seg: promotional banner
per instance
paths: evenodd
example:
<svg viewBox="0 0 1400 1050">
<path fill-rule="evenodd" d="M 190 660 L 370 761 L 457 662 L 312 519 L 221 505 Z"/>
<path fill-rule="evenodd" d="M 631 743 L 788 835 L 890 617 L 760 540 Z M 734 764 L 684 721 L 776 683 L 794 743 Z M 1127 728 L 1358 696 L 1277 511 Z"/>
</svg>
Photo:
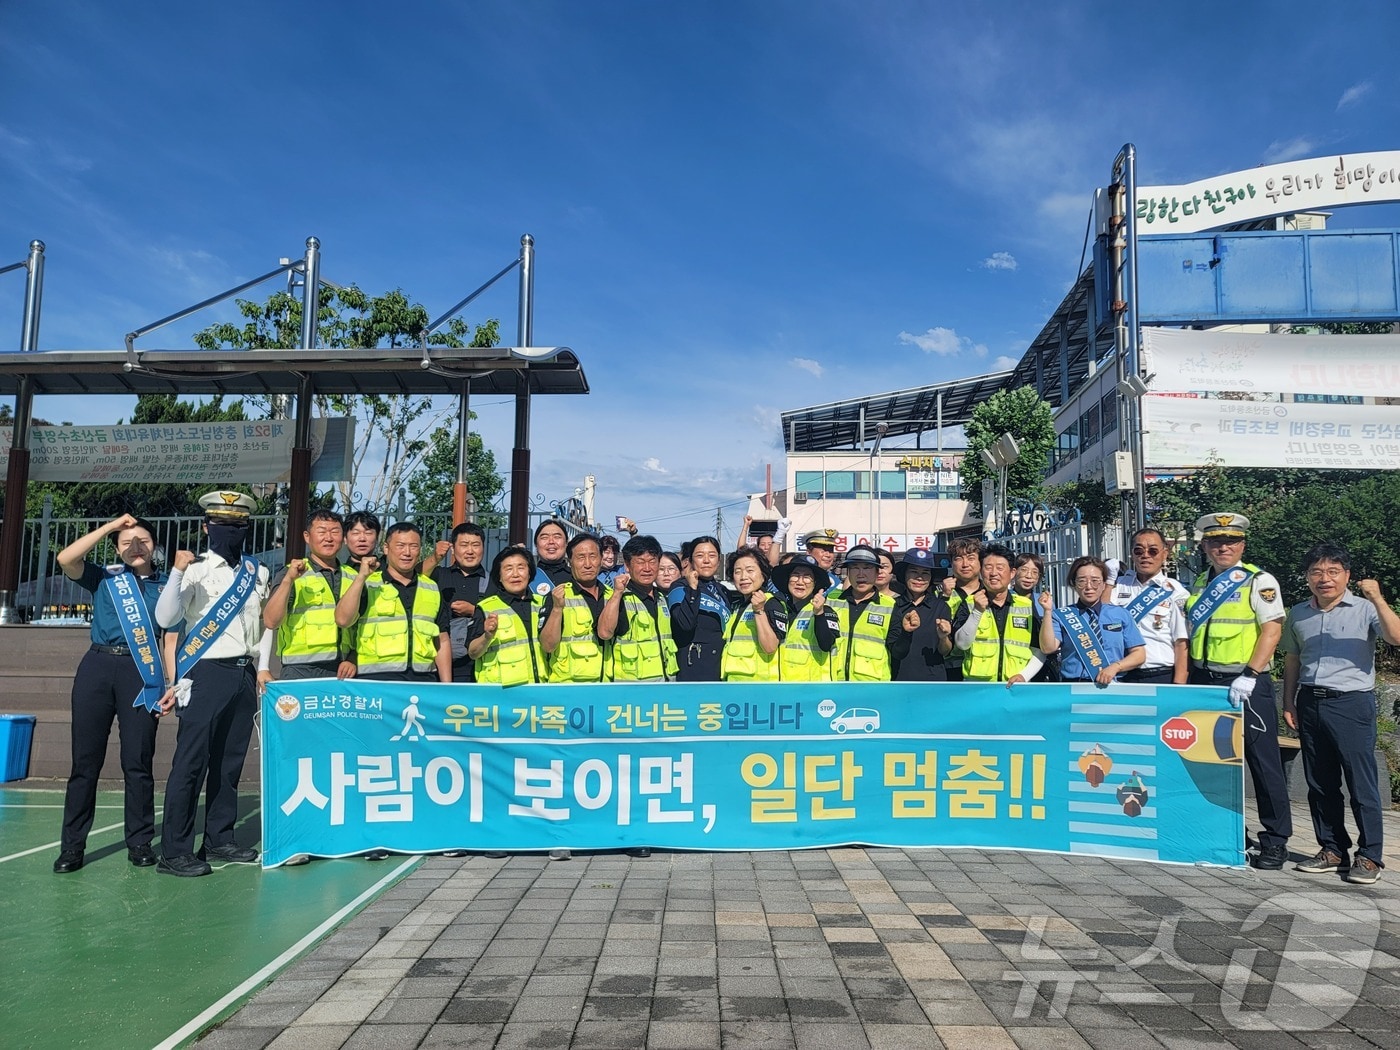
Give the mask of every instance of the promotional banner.
<svg viewBox="0 0 1400 1050">
<path fill-rule="evenodd" d="M 1207 178 L 1190 184 L 1137 187 L 1135 214 L 1138 235 L 1196 232 L 1270 216 L 1362 204 L 1400 200 L 1400 151 L 1384 151 L 1295 160 Z"/>
<path fill-rule="evenodd" d="M 1227 466 L 1254 467 L 1306 467 L 1385 470 L 1400 469 L 1400 406 L 1264 402 L 1148 395 L 1142 398 L 1144 430 L 1144 465 L 1149 468 L 1201 467 L 1213 462 Z"/>
<path fill-rule="evenodd" d="M 1400 398 L 1400 335 L 1296 335 L 1235 331 L 1198 331 L 1146 327 L 1142 337 L 1143 370 L 1149 375 L 1148 387 L 1154 392 L 1241 391 Z"/>
<path fill-rule="evenodd" d="M 398 851 L 670 848 L 714 851 L 790 849 L 852 844 L 1026 849 L 1172 862 L 1241 865 L 1244 859 L 1241 722 L 1222 687 L 1193 687 L 888 683 L 640 684 L 517 686 L 410 684 L 324 680 L 270 683 L 263 699 L 263 864 L 273 868 L 297 854 L 344 857 L 378 847 Z"/>
<path fill-rule="evenodd" d="M 33 426 L 29 433 L 31 481 L 101 481 L 212 484 L 288 482 L 295 425 L 293 420 L 260 420 L 100 426 Z M 311 420 L 312 482 L 331 482 L 348 479 L 352 474 L 354 423 L 353 418 L 318 418 Z M 0 478 L 5 475 L 13 428 L 0 426 Z"/>
</svg>

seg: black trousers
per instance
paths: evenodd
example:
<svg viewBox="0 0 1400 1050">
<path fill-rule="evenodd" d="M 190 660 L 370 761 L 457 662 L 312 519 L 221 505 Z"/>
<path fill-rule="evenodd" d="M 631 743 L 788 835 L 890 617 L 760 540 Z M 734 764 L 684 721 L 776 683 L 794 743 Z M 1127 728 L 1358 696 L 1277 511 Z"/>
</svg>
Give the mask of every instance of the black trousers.
<svg viewBox="0 0 1400 1050">
<path fill-rule="evenodd" d="M 1259 842 L 1262 847 L 1285 845 L 1293 830 L 1285 775 L 1283 769 L 1277 734 L 1278 713 L 1273 680 L 1269 674 L 1261 674 L 1255 680 L 1255 688 L 1243 711 L 1245 760 L 1254 783 L 1256 804 L 1262 827 Z M 1192 667 L 1189 673 L 1189 684 L 1228 686 L 1236 674 L 1216 674 L 1201 668 Z"/>
<path fill-rule="evenodd" d="M 1128 671 L 1119 676 L 1120 682 L 1139 684 L 1173 684 L 1174 668 L 1169 666 L 1158 668 L 1139 668 Z"/>
<path fill-rule="evenodd" d="M 1353 843 L 1345 825 L 1341 786 L 1344 776 L 1358 830 L 1357 853 L 1382 866 L 1383 821 L 1375 758 L 1377 705 L 1374 691 L 1347 692 L 1333 697 L 1320 697 L 1304 686 L 1297 697 L 1302 756 L 1312 818 L 1319 846 L 1345 856 Z"/>
<path fill-rule="evenodd" d="M 234 828 L 237 817 L 237 788 L 250 742 L 256 708 L 256 667 L 252 660 L 243 665 L 205 658 L 189 672 L 192 688 L 190 704 L 181 711 L 174 759 L 166 792 L 161 851 L 168 859 L 194 853 L 196 815 L 201 789 L 205 791 L 204 843 L 211 846 L 234 845 Z"/>
<path fill-rule="evenodd" d="M 144 685 L 130 655 L 101 653 L 89 649 L 75 673 L 71 697 L 72 715 L 71 729 L 72 763 L 66 791 L 61 839 L 62 850 L 83 850 L 94 820 L 97 790 L 113 720 L 117 721 L 125 795 L 125 841 L 128 848 L 150 844 L 154 836 L 154 803 L 153 760 L 158 719 L 144 707 L 131 706 Z"/>
</svg>

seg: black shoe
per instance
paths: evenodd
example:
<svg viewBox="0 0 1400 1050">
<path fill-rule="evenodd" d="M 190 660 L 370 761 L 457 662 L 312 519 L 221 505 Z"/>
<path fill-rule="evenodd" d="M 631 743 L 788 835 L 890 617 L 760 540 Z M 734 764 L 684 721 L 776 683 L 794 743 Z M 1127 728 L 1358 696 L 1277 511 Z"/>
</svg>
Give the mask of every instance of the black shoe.
<svg viewBox="0 0 1400 1050">
<path fill-rule="evenodd" d="M 635 858 L 644 859 L 651 856 L 651 849 L 646 847 L 638 847 L 626 850 L 629 856 Z"/>
<path fill-rule="evenodd" d="M 1261 846 L 1254 862 L 1254 868 L 1264 870 L 1281 870 L 1289 857 L 1289 851 L 1286 843 L 1270 846 Z"/>
<path fill-rule="evenodd" d="M 387 859 L 390 855 L 389 851 L 381 849 L 366 851 L 363 855 L 366 860 L 375 861 L 381 861 Z"/>
<path fill-rule="evenodd" d="M 199 853 L 199 860 L 213 860 L 228 863 L 250 864 L 257 863 L 260 853 L 253 847 L 240 847 L 233 843 L 221 846 L 213 846 L 206 844 Z"/>
<path fill-rule="evenodd" d="M 504 859 L 508 857 L 508 853 L 504 851 L 491 850 L 486 852 L 482 855 L 489 859 Z"/>
<path fill-rule="evenodd" d="M 154 865 L 158 862 L 151 845 L 139 845 L 128 848 L 128 857 L 130 864 L 136 867 L 148 867 Z"/>
<path fill-rule="evenodd" d="M 84 867 L 84 851 L 80 849 L 66 849 L 61 851 L 59 856 L 53 864 L 53 872 L 61 874 L 74 872 Z"/>
<path fill-rule="evenodd" d="M 158 873 L 182 877 L 198 877 L 208 875 L 213 871 L 210 865 L 192 854 L 185 854 L 174 858 L 162 856 L 158 861 L 156 869 Z"/>
</svg>

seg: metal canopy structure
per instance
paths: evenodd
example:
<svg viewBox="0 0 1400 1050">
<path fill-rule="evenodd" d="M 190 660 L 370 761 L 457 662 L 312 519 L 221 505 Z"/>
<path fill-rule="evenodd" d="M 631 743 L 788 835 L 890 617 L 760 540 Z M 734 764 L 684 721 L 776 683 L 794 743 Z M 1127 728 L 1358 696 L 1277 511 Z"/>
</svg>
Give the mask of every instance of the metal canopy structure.
<svg viewBox="0 0 1400 1050">
<path fill-rule="evenodd" d="M 885 437 L 918 434 L 968 422 L 975 406 L 1005 386 L 1012 372 L 1003 371 L 946 383 L 846 400 L 785 412 L 781 416 L 786 452 L 804 452 L 863 448 L 875 439 L 876 426 L 886 425 Z"/>
<path fill-rule="evenodd" d="M 509 395 L 526 392 L 532 395 L 588 394 L 588 383 L 576 354 L 568 347 L 463 349 L 409 347 L 378 349 L 255 350 L 242 351 L 168 350 L 150 351 L 100 350 L 0 352 L 0 395 L 15 395 L 23 375 L 28 377 L 33 394 L 61 395 L 220 394 L 296 394 L 303 378 L 312 377 L 318 394 L 345 395 L 383 394 L 458 395 L 469 381 L 472 394 Z"/>
<path fill-rule="evenodd" d="M 1021 357 L 1016 368 L 928 386 L 846 400 L 785 412 L 781 415 L 786 452 L 801 452 L 870 447 L 878 423 L 888 425 L 887 436 L 917 434 L 969 422 L 974 408 L 1000 390 L 1031 386 L 1054 407 L 1062 405 L 1089 374 L 1090 364 L 1098 359 L 1100 321 L 1096 315 L 1094 270 L 1086 269 Z"/>
</svg>

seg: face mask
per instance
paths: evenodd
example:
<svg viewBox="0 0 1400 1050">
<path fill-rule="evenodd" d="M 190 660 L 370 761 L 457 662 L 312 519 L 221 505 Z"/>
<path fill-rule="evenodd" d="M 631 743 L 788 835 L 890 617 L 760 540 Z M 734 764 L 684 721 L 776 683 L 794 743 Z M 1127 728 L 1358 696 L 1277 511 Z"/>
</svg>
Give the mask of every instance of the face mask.
<svg viewBox="0 0 1400 1050">
<path fill-rule="evenodd" d="M 221 557 L 231 565 L 237 564 L 242 554 L 245 541 L 249 531 L 248 523 L 235 524 L 207 523 L 207 530 L 210 550 Z"/>
</svg>

